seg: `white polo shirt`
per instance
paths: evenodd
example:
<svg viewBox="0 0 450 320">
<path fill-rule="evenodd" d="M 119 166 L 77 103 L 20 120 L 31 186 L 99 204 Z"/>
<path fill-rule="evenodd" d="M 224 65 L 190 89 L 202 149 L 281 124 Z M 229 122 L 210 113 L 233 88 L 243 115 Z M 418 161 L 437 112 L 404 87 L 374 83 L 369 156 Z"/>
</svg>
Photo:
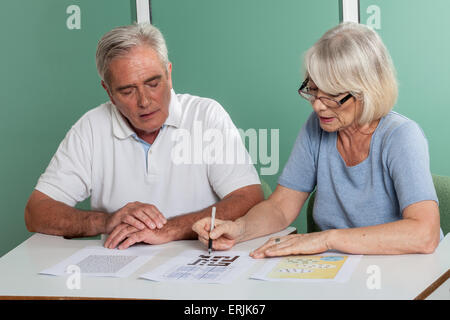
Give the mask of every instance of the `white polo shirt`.
<svg viewBox="0 0 450 320">
<path fill-rule="evenodd" d="M 236 128 L 227 113 L 220 104 L 213 100 L 184 94 L 177 94 L 172 90 L 168 116 L 163 127 L 146 155 L 142 143 L 135 138 L 135 133 L 114 105 L 109 101 L 84 114 L 69 131 L 51 160 L 46 170 L 39 178 L 36 189 L 56 200 L 73 206 L 91 196 L 91 209 L 110 213 L 114 212 L 130 202 L 138 201 L 155 205 L 166 218 L 197 211 L 209 206 L 233 191 L 247 185 L 260 184 L 258 175 L 251 161 L 234 163 L 218 160 L 226 145 L 235 145 L 235 151 L 249 157 Z M 217 139 L 224 132 L 225 142 Z M 203 152 L 204 156 L 199 155 L 195 150 Z"/>
</svg>

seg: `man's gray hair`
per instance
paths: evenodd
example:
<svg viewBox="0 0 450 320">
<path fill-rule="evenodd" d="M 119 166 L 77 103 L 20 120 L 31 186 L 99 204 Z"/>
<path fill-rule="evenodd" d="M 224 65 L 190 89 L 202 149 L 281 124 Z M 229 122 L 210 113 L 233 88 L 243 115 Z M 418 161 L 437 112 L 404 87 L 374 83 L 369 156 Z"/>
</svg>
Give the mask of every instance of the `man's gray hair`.
<svg viewBox="0 0 450 320">
<path fill-rule="evenodd" d="M 169 61 L 168 58 L 168 52 L 165 40 L 159 29 L 148 23 L 136 23 L 131 25 L 117 27 L 108 32 L 99 40 L 96 53 L 96 64 L 99 75 L 106 84 L 109 85 L 109 65 L 112 59 L 126 55 L 132 49 L 137 46 L 146 45 L 152 48 L 157 54 L 164 68 L 167 70 Z"/>
</svg>

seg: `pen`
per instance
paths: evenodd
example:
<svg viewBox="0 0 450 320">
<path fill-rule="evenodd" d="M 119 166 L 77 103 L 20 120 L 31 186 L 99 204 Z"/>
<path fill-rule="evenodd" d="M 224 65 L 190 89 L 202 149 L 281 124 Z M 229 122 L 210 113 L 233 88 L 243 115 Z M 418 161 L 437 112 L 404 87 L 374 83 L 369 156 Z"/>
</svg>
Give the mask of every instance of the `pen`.
<svg viewBox="0 0 450 320">
<path fill-rule="evenodd" d="M 215 218 L 216 208 L 214 205 L 212 208 L 211 219 L 211 223 L 210 232 L 212 232 L 214 228 Z M 208 246 L 208 254 L 211 254 L 212 248 L 212 241 L 214 241 L 210 238 L 209 237 Z"/>
</svg>

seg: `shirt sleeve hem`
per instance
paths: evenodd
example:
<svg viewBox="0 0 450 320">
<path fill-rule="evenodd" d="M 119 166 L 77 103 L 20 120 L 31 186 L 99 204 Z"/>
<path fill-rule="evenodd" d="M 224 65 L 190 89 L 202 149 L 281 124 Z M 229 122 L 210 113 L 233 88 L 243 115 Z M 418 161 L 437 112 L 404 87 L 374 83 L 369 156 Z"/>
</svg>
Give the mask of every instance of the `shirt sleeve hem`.
<svg viewBox="0 0 450 320">
<path fill-rule="evenodd" d="M 409 206 L 422 201 L 435 201 L 439 206 L 439 203 L 438 198 L 437 198 L 433 196 L 428 196 L 430 197 L 424 197 L 416 199 L 411 199 L 413 200 L 408 201 L 404 204 L 401 206 L 400 211 L 403 215 L 403 211 Z"/>
<path fill-rule="evenodd" d="M 35 189 L 45 194 L 54 200 L 62 202 L 72 207 L 74 207 L 77 203 L 76 201 L 72 199 L 63 191 L 57 187 L 49 183 L 40 181 L 36 186 Z"/>
<path fill-rule="evenodd" d="M 251 185 L 260 185 L 261 183 L 259 177 L 253 177 L 251 178 L 241 179 L 237 181 L 234 181 L 231 183 L 226 184 L 221 186 L 220 189 L 215 190 L 218 196 L 222 199 L 227 195 L 232 192 L 238 189 Z"/>
<path fill-rule="evenodd" d="M 310 188 L 303 186 L 296 185 L 286 180 L 281 178 L 282 179 L 279 179 L 278 183 L 284 187 L 298 191 L 302 192 L 311 193 L 314 189 L 314 187 Z"/>
</svg>

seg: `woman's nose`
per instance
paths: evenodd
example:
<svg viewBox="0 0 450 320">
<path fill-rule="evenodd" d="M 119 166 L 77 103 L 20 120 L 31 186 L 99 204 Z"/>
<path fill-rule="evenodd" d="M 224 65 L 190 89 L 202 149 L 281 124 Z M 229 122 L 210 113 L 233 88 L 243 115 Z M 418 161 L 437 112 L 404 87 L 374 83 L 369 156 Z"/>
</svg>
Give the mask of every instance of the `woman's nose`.
<svg viewBox="0 0 450 320">
<path fill-rule="evenodd" d="M 316 112 L 325 110 L 326 108 L 327 110 L 327 106 L 324 104 L 323 103 L 320 99 L 316 98 L 312 103 L 312 106 L 313 108 Z"/>
</svg>

